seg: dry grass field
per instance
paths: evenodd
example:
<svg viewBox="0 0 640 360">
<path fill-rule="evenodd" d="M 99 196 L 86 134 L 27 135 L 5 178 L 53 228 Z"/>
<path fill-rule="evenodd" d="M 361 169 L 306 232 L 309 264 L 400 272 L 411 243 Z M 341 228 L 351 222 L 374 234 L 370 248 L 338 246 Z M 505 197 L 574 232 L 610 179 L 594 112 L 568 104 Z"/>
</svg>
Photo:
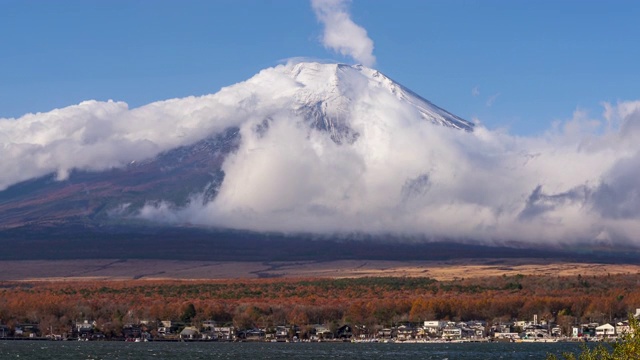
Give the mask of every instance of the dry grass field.
<svg viewBox="0 0 640 360">
<path fill-rule="evenodd" d="M 640 273 L 640 265 L 559 262 L 555 260 L 533 259 L 457 259 L 450 261 L 434 261 L 412 262 L 352 260 L 317 262 L 275 262 L 271 263 L 251 262 L 216 262 L 194 261 L 140 260 L 74 260 L 46 261 L 41 260 L 29 261 L 0 261 L 0 280 L 28 281 L 117 280 L 201 279 L 268 278 L 278 277 L 293 278 L 332 278 L 377 276 L 384 277 L 428 277 L 440 280 L 521 274 L 526 275 L 565 276 L 580 274 L 584 276 L 632 273 Z"/>
</svg>

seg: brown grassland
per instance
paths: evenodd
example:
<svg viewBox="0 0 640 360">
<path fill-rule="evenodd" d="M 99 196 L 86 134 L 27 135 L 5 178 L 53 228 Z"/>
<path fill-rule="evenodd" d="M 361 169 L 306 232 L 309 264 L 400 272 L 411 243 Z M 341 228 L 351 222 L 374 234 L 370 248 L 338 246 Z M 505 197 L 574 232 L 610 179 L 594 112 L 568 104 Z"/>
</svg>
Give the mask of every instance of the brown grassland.
<svg viewBox="0 0 640 360">
<path fill-rule="evenodd" d="M 555 260 L 535 259 L 459 259 L 447 261 L 388 261 L 372 260 L 307 261 L 285 262 L 230 262 L 208 261 L 152 260 L 110 260 L 36 260 L 0 261 L 0 280 L 20 281 L 123 280 L 131 279 L 162 280 L 248 279 L 257 278 L 348 278 L 371 277 L 425 277 L 442 281 L 464 278 L 473 278 L 520 274 L 542 276 L 594 276 L 640 273 L 640 265 L 563 262 Z"/>
</svg>

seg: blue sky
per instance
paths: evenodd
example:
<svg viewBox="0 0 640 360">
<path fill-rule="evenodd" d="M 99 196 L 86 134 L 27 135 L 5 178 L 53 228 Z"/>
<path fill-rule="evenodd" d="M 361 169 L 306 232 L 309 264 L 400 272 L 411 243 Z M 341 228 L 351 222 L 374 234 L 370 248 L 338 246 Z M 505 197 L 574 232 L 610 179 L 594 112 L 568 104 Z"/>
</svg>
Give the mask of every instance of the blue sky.
<svg viewBox="0 0 640 360">
<path fill-rule="evenodd" d="M 436 104 L 467 119 L 477 118 L 489 128 L 507 128 L 512 134 L 539 134 L 550 128 L 552 121 L 571 119 L 574 109 L 585 109 L 594 117 L 602 117 L 600 103 L 639 99 L 640 29 L 640 1 L 386 1 L 354 1 L 349 6 L 353 21 L 366 29 L 375 46 L 376 68 Z M 291 57 L 309 57 L 351 63 L 355 62 L 325 48 L 320 41 L 323 30 L 309 2 L 297 0 L 137 1 L 0 1 L 0 117 L 17 117 L 30 112 L 42 112 L 92 99 L 125 101 L 133 108 L 158 100 L 217 92 L 220 88 L 246 79 L 263 69 Z"/>
</svg>

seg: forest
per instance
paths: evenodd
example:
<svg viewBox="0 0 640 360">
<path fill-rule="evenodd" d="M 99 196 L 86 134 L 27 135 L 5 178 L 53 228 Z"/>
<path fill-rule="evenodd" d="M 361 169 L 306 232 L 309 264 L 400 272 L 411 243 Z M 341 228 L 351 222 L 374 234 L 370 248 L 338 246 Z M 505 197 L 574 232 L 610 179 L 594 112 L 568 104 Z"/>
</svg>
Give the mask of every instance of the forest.
<svg viewBox="0 0 640 360">
<path fill-rule="evenodd" d="M 525 276 L 521 275 L 439 281 L 424 277 L 386 277 L 330 279 L 260 279 L 189 281 L 167 280 L 93 281 L 40 281 L 0 282 L 0 325 L 11 327 L 21 324 L 38 324 L 39 328 L 57 334 L 66 333 L 78 321 L 95 321 L 98 329 L 109 337 L 121 336 L 123 327 L 129 324 L 152 323 L 169 320 L 196 325 L 212 320 L 219 324 L 234 325 L 237 329 L 264 328 L 287 324 L 299 325 L 326 324 L 334 327 L 343 324 L 361 325 L 370 328 L 389 326 L 403 322 L 419 322 L 427 320 L 449 320 L 458 321 L 483 320 L 492 323 L 532 319 L 533 315 L 561 326 L 566 333 L 573 324 L 588 322 L 609 322 L 615 319 L 626 319 L 629 313 L 640 307 L 640 274 L 557 277 L 549 276 Z"/>
</svg>

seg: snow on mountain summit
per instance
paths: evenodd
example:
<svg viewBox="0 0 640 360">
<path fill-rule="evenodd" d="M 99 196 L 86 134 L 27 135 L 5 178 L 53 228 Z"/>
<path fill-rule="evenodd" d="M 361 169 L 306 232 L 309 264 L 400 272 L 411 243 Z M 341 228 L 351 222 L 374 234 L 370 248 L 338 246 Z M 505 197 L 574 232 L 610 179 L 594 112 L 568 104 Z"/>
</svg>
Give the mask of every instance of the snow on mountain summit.
<svg viewBox="0 0 640 360">
<path fill-rule="evenodd" d="M 390 122 L 411 119 L 410 121 L 426 121 L 447 127 L 469 131 L 473 130 L 473 124 L 435 105 L 384 75 L 378 71 L 361 65 L 351 65 L 332 63 L 298 62 L 265 69 L 247 81 L 227 88 L 231 92 L 245 96 L 236 100 L 243 103 L 252 98 L 262 106 L 288 108 L 297 115 L 303 117 L 312 128 L 329 132 L 332 139 L 338 143 L 353 143 L 359 135 L 355 118 L 362 118 L 362 113 L 369 113 L 368 121 Z"/>
<path fill-rule="evenodd" d="M 313 62 L 302 62 L 278 69 L 291 76 L 302 87 L 295 95 L 300 106 L 319 106 L 323 115 L 332 118 L 339 118 L 349 110 L 349 106 L 357 99 L 363 100 L 371 90 L 383 90 L 395 96 L 400 102 L 411 105 L 419 114 L 421 118 L 436 124 L 463 130 L 472 131 L 473 124 L 456 116 L 437 106 L 387 77 L 378 71 L 361 65 L 331 64 L 325 64 Z"/>
</svg>

